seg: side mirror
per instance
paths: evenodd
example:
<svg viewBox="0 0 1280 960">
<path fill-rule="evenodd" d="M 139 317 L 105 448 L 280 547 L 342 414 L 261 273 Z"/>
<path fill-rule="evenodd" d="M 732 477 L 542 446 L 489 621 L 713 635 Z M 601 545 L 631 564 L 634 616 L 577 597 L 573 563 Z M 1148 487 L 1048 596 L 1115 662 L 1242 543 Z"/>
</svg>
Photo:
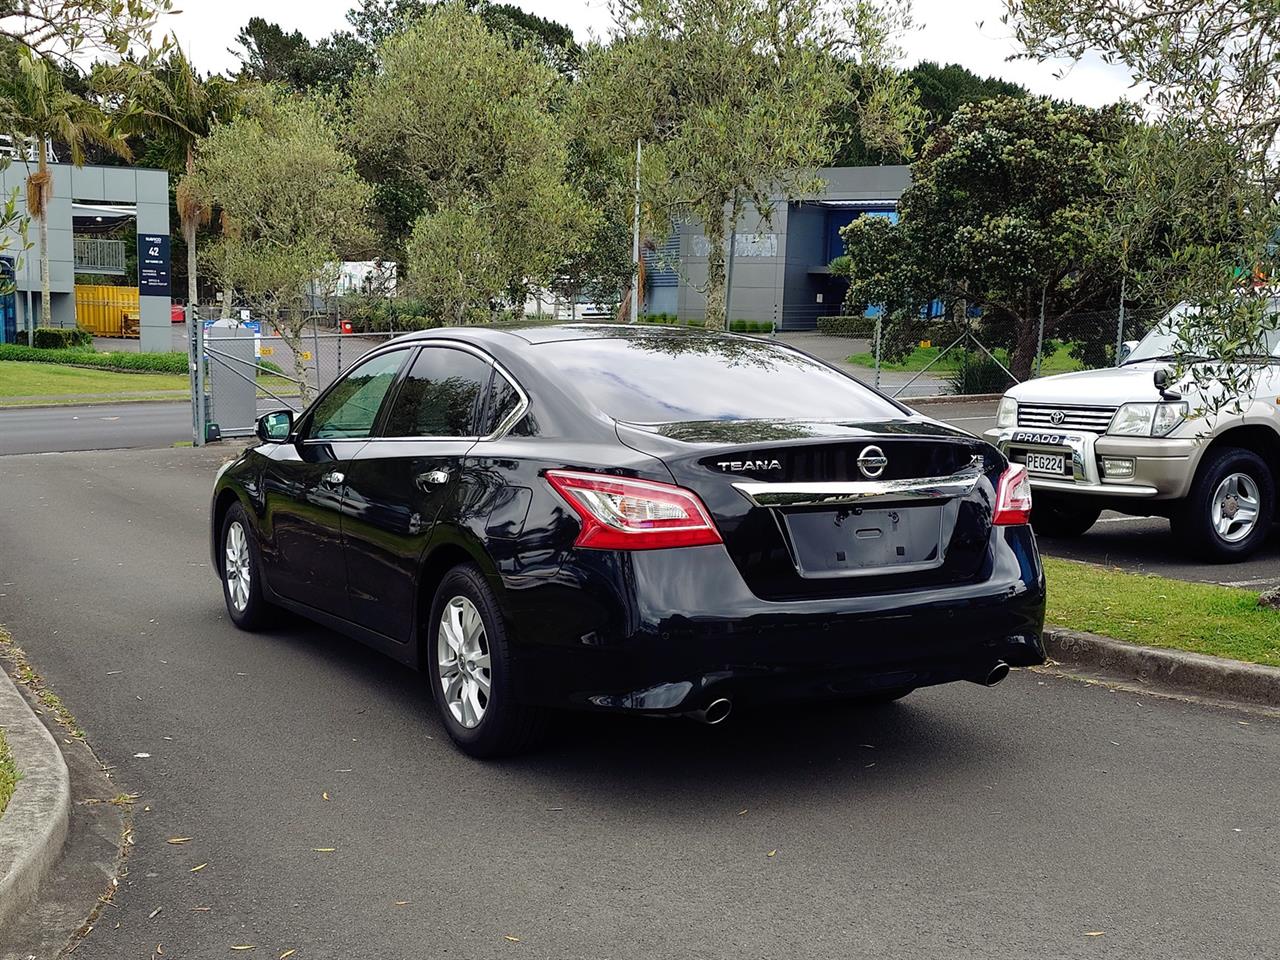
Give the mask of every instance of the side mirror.
<svg viewBox="0 0 1280 960">
<path fill-rule="evenodd" d="M 293 412 L 288 410 L 269 412 L 257 419 L 256 434 L 261 441 L 269 443 L 284 443 L 293 432 Z"/>
<path fill-rule="evenodd" d="M 1169 388 L 1170 376 L 1168 369 L 1161 368 L 1154 371 L 1153 378 L 1154 385 L 1159 392 L 1162 398 L 1166 400 L 1177 400 L 1181 399 L 1181 392 Z"/>
<path fill-rule="evenodd" d="M 1117 363 L 1123 363 L 1132 353 L 1138 345 L 1139 341 L 1133 340 L 1122 342 L 1120 348 Z"/>
</svg>

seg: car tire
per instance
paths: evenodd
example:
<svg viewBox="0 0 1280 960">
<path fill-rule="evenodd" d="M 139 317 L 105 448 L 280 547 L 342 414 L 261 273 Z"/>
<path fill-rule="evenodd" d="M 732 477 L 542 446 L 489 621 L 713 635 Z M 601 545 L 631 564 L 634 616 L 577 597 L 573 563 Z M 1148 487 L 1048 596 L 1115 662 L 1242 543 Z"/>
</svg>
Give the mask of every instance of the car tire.
<svg viewBox="0 0 1280 960">
<path fill-rule="evenodd" d="M 445 729 L 457 747 L 474 758 L 492 758 L 522 752 L 536 742 L 545 728 L 545 712 L 519 703 L 515 696 L 511 647 L 499 605 L 490 585 L 477 567 L 469 564 L 453 568 L 442 580 L 435 595 L 425 633 L 426 647 L 420 655 L 431 684 L 432 696 Z"/>
<path fill-rule="evenodd" d="M 1067 539 L 1081 536 L 1094 526 L 1101 514 L 1101 507 L 1076 499 L 1055 497 L 1047 494 L 1034 494 L 1031 517 L 1031 525 L 1037 534 L 1045 537 Z"/>
<path fill-rule="evenodd" d="M 1215 563 L 1230 563 L 1244 561 L 1261 546 L 1268 536 L 1275 516 L 1276 481 L 1267 463 L 1254 452 L 1239 448 L 1226 448 L 1208 453 L 1198 471 L 1190 493 L 1171 519 L 1174 536 L 1195 556 Z M 1253 513 L 1248 522 L 1239 518 L 1246 511 Z"/>
<path fill-rule="evenodd" d="M 220 574 L 228 616 L 238 628 L 248 631 L 259 630 L 268 623 L 272 609 L 262 592 L 260 557 L 252 523 L 243 507 L 238 503 L 231 505 L 224 517 L 220 541 Z"/>
</svg>

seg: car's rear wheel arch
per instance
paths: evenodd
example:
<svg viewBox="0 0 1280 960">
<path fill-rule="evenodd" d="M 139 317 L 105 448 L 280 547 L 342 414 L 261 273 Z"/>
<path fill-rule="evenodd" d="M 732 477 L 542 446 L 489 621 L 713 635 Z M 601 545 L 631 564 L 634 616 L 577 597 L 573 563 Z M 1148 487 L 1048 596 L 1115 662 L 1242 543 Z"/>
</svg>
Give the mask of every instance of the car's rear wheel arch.
<svg viewBox="0 0 1280 960">
<path fill-rule="evenodd" d="M 423 557 L 418 580 L 414 635 L 417 640 L 418 667 L 423 670 L 432 665 L 427 641 L 432 607 L 437 590 L 447 575 L 457 567 L 469 564 L 476 565 L 489 583 L 500 605 L 502 601 L 501 577 L 493 560 L 482 547 L 459 538 L 449 537 L 429 548 Z"/>
</svg>

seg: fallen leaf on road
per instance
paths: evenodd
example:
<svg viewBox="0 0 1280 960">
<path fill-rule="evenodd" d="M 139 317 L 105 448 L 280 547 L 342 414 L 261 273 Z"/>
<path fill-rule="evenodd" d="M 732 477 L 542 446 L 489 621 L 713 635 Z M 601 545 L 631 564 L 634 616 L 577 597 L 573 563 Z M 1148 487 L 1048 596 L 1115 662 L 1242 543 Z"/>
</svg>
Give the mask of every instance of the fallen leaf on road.
<svg viewBox="0 0 1280 960">
<path fill-rule="evenodd" d="M 743 816 L 747 814 L 748 813 L 748 809 L 743 809 L 739 811 L 738 810 L 737 816 Z"/>
<path fill-rule="evenodd" d="M 108 671 L 106 675 L 109 676 L 118 675 L 124 671 L 118 670 L 113 671 Z"/>
<path fill-rule="evenodd" d="M 204 869 L 209 864 L 206 862 L 198 865 L 190 869 L 190 872 L 198 872 Z"/>
<path fill-rule="evenodd" d="M 765 855 L 769 858 L 772 858 L 776 856 L 777 850 L 775 849 L 770 851 Z"/>
<path fill-rule="evenodd" d="M 1088 937 L 1099 937 L 1105 935 L 1104 931 L 1092 931 L 1090 932 L 1086 932 L 1084 935 Z"/>
<path fill-rule="evenodd" d="M 321 853 L 335 852 L 337 848 L 312 848 L 312 852 L 323 852 Z"/>
<path fill-rule="evenodd" d="M 153 919 L 159 914 L 160 914 L 163 908 L 162 907 L 158 907 L 149 914 L 148 919 Z"/>
<path fill-rule="evenodd" d="M 256 949 L 256 945 L 232 945 L 230 949 L 234 951 L 248 951 Z"/>
<path fill-rule="evenodd" d="M 199 906 L 191 908 L 193 912 L 207 912 L 211 911 L 211 907 L 205 906 Z"/>
<path fill-rule="evenodd" d="M 516 943 L 521 942 L 519 938 L 509 935 L 505 935 L 504 939 L 510 942 Z"/>
<path fill-rule="evenodd" d="M 296 949 L 288 949 L 280 954 L 278 960 L 285 960 L 290 956 L 296 953 Z"/>
<path fill-rule="evenodd" d="M 134 754 L 134 758 L 144 759 L 146 758 L 150 758 L 151 754 L 146 752 L 139 752 Z"/>
<path fill-rule="evenodd" d="M 323 792 L 322 795 L 322 799 L 329 802 L 330 798 L 328 792 Z"/>
<path fill-rule="evenodd" d="M 173 837 L 166 840 L 166 843 L 171 844 L 180 844 L 188 842 L 192 840 L 192 837 Z"/>
<path fill-rule="evenodd" d="M 394 901 L 394 905 L 401 906 L 408 905 L 410 901 L 406 901 L 400 900 L 402 901 Z"/>
</svg>

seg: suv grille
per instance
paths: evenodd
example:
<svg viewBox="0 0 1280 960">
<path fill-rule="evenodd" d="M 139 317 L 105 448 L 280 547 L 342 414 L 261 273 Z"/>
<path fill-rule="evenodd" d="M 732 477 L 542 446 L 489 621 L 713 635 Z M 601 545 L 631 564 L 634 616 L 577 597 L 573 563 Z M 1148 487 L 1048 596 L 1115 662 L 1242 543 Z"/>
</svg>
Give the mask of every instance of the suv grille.
<svg viewBox="0 0 1280 960">
<path fill-rule="evenodd" d="M 1074 406 L 1050 404 L 1030 404 L 1018 403 L 1018 426 L 1023 427 L 1054 429 L 1072 429 L 1095 433 L 1105 433 L 1118 407 L 1086 406 Z"/>
</svg>

